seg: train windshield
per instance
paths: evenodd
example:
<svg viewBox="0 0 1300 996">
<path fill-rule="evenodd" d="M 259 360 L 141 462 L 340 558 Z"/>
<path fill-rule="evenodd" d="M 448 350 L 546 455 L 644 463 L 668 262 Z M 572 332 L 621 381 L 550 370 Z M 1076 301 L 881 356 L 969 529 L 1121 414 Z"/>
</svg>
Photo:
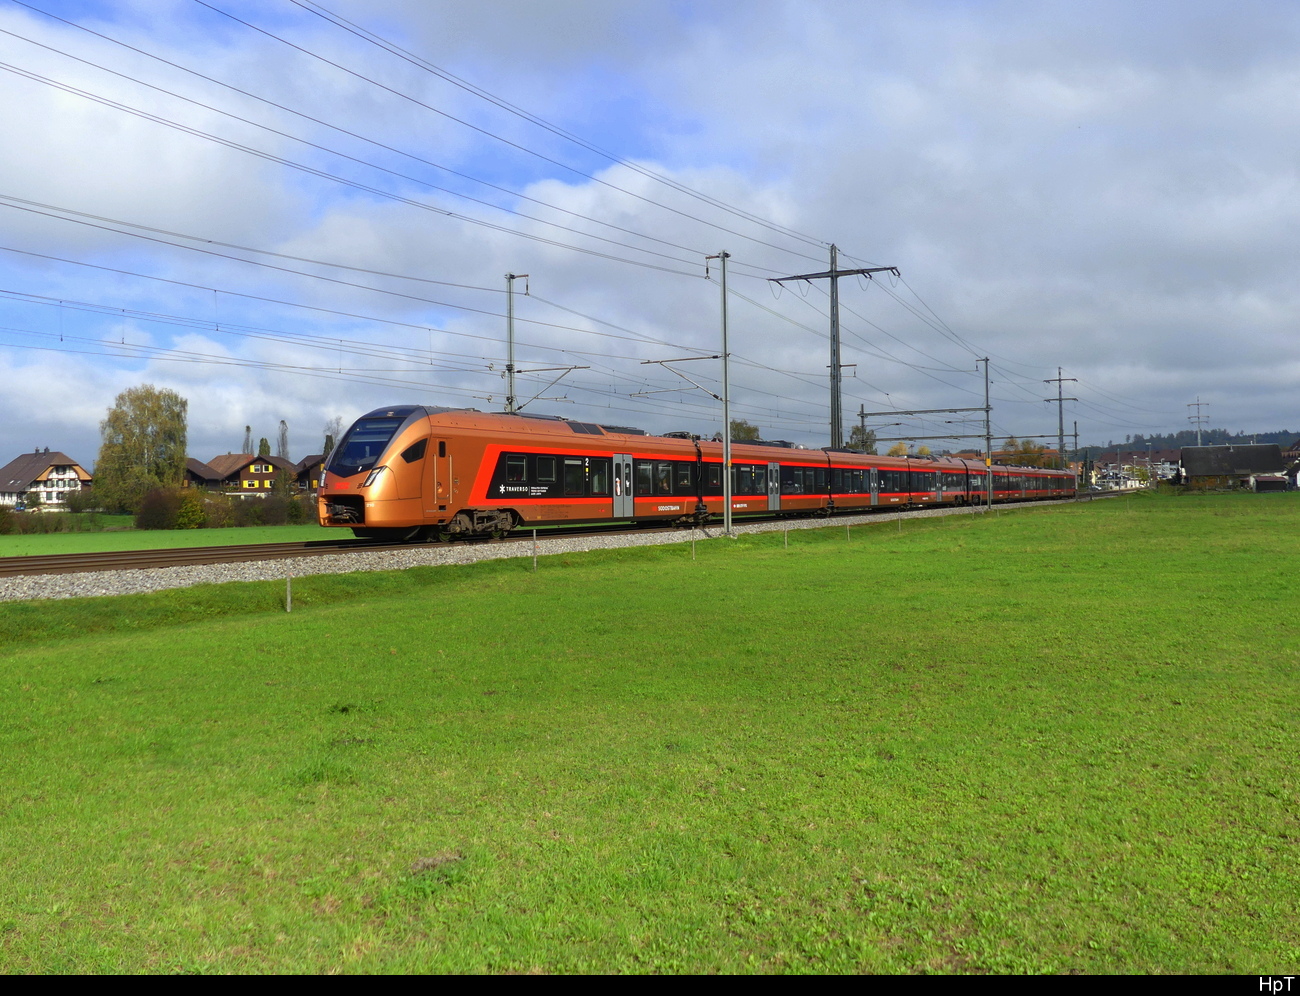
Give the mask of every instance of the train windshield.
<svg viewBox="0 0 1300 996">
<path fill-rule="evenodd" d="M 373 468 L 392 438 L 404 421 L 404 418 L 363 418 L 354 424 L 333 452 L 329 461 L 328 468 L 331 472 L 340 476 L 348 477 Z"/>
</svg>

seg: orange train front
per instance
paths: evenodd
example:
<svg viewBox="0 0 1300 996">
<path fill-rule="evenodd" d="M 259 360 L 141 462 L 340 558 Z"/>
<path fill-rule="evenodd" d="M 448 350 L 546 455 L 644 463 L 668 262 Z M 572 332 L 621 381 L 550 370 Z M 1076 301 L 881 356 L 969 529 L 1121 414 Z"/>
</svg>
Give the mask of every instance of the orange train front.
<svg viewBox="0 0 1300 996">
<path fill-rule="evenodd" d="M 549 417 L 406 405 L 373 411 L 354 422 L 327 460 L 317 501 L 321 525 L 347 527 L 362 537 L 414 540 L 446 536 L 499 535 L 516 527 L 607 522 L 708 522 L 722 516 L 722 445 L 680 433 L 656 437 L 636 429 Z M 875 456 L 852 451 L 798 449 L 785 444 L 732 443 L 732 516 L 822 515 L 837 511 L 883 507 L 978 503 L 986 500 L 987 475 L 982 463 L 955 459 L 924 460 Z M 1066 471 L 994 466 L 994 501 L 1070 497 L 1076 488 L 1073 475 Z"/>
</svg>

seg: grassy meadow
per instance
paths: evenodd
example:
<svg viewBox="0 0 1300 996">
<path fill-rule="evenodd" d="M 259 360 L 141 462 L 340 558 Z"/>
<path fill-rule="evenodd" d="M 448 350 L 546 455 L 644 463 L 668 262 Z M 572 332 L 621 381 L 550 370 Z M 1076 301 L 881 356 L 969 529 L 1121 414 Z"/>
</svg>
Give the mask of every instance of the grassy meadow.
<svg viewBox="0 0 1300 996">
<path fill-rule="evenodd" d="M 768 534 L 690 545 L 603 552 L 465 566 L 294 580 L 293 613 L 284 613 L 284 584 L 244 584 L 95 600 L 0 604 L 0 964 L 3 972 L 866 972 L 1300 973 L 1298 729 L 1300 495 L 1136 498 L 856 527 Z"/>
<path fill-rule="evenodd" d="M 112 552 L 136 550 L 177 548 L 346 539 L 352 538 L 351 530 L 321 527 L 313 521 L 307 524 L 193 529 L 144 530 L 123 526 L 96 531 L 76 531 L 42 534 L 0 535 L 0 557 Z M 131 516 L 108 516 L 96 512 L 98 518 L 122 520 L 128 524 L 132 522 Z"/>
</svg>

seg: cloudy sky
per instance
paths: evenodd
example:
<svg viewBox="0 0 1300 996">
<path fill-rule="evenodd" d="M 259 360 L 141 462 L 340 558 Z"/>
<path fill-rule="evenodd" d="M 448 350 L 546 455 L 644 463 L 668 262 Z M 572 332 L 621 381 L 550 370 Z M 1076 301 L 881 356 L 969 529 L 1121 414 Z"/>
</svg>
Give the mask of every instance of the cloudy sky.
<svg viewBox="0 0 1300 996">
<path fill-rule="evenodd" d="M 1187 428 L 1198 397 L 1209 425 L 1235 430 L 1299 429 L 1300 336 L 1296 336 L 1300 8 L 1292 3 L 815 2 L 684 3 L 655 0 L 440 3 L 394 0 L 37 0 L 0 3 L 0 461 L 44 445 L 93 463 L 101 418 L 121 390 L 146 382 L 188 398 L 190 453 L 201 459 L 241 448 L 246 424 L 270 440 L 285 419 L 294 459 L 319 450 L 325 422 L 398 402 L 500 409 L 505 401 L 506 273 L 529 274 L 514 286 L 519 394 L 526 410 L 662 431 L 719 429 L 720 365 L 712 359 L 674 364 L 696 386 L 656 362 L 718 352 L 721 296 L 714 253 L 728 252 L 733 413 L 773 437 L 819 447 L 829 442 L 829 281 L 777 286 L 767 278 L 827 270 L 832 242 L 842 267 L 896 266 L 902 277 L 841 278 L 845 414 L 982 405 L 981 357 L 990 357 L 995 433 L 1055 434 L 1057 367 L 1066 378 L 1065 422 L 1085 444 Z M 980 431 L 943 416 L 873 419 L 881 435 Z"/>
</svg>

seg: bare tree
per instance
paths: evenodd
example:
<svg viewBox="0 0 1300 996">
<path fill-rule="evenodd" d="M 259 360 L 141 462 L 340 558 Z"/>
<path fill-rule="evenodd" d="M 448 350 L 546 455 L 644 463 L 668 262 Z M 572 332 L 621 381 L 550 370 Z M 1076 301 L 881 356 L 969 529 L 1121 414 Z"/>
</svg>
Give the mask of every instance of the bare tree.
<svg viewBox="0 0 1300 996">
<path fill-rule="evenodd" d="M 323 456 L 328 457 L 337 441 L 341 437 L 343 430 L 343 420 L 340 415 L 336 415 L 326 422 L 324 428 L 325 438 L 323 450 Z"/>
<path fill-rule="evenodd" d="M 282 419 L 279 423 L 277 441 L 277 450 L 276 455 L 281 458 L 287 460 L 289 459 L 288 427 L 286 421 Z"/>
</svg>

